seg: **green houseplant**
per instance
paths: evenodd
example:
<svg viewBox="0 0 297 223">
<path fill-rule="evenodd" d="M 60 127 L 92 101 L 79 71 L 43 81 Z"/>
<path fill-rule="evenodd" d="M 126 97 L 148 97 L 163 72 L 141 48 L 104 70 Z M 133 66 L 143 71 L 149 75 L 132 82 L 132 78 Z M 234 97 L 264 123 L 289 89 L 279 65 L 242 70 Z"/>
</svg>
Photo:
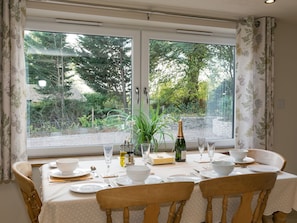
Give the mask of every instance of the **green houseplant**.
<svg viewBox="0 0 297 223">
<path fill-rule="evenodd" d="M 157 109 L 151 112 L 149 116 L 143 112 L 141 111 L 136 116 L 135 114 L 133 119 L 134 121 L 133 129 L 135 145 L 135 149 L 139 151 L 141 150 L 139 150 L 141 143 L 143 143 L 147 142 L 151 143 L 155 152 L 158 150 L 158 145 L 161 140 L 165 141 L 165 136 L 169 136 L 170 138 L 174 138 L 173 137 L 170 131 L 168 131 L 168 125 L 174 121 L 172 117 L 159 112 L 159 108 L 157 108 Z"/>
</svg>

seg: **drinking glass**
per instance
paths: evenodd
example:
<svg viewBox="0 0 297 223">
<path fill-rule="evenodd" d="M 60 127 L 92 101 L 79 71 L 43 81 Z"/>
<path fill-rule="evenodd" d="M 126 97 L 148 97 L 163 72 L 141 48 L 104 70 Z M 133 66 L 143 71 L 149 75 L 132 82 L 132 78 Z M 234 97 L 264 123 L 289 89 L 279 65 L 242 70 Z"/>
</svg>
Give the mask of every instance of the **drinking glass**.
<svg viewBox="0 0 297 223">
<path fill-rule="evenodd" d="M 150 149 L 150 145 L 151 147 L 150 143 L 142 143 L 141 146 L 142 157 L 145 165 L 147 165 L 149 159 Z"/>
<path fill-rule="evenodd" d="M 103 146 L 104 152 L 105 161 L 107 165 L 107 171 L 106 176 L 109 176 L 110 167 L 111 161 L 112 163 L 113 149 L 113 145 L 105 145 Z"/>
<path fill-rule="evenodd" d="M 207 150 L 210 161 L 211 163 L 213 161 L 215 150 L 215 142 L 208 142 L 207 145 Z"/>
<path fill-rule="evenodd" d="M 205 147 L 206 139 L 204 138 L 199 137 L 198 140 L 198 149 L 200 154 L 200 158 L 202 161 L 202 156 L 205 149 Z"/>
</svg>

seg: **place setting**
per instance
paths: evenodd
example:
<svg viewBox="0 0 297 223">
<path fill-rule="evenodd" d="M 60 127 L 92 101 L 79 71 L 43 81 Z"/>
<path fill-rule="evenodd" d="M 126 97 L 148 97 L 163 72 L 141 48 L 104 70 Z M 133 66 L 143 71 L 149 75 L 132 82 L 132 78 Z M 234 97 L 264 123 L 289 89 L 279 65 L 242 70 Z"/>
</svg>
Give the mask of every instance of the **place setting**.
<svg viewBox="0 0 297 223">
<path fill-rule="evenodd" d="M 230 156 L 222 155 L 222 157 L 218 156 L 218 155 L 215 151 L 215 143 L 210 142 L 208 143 L 207 144 L 207 153 L 209 157 L 210 163 L 209 167 L 205 167 L 201 170 L 198 170 L 194 169 L 199 173 L 202 178 L 214 178 L 228 176 L 242 174 L 242 172 L 237 169 L 235 170 L 236 165 L 240 163 L 245 164 L 248 162 L 254 162 L 253 158 L 252 160 L 243 160 L 247 158 L 247 150 L 240 150 L 236 149 L 232 150 L 229 151 Z"/>
<path fill-rule="evenodd" d="M 56 163 L 56 168 L 51 170 L 49 173 L 49 183 L 62 183 L 84 181 L 86 182 L 81 182 L 74 184 L 69 185 L 69 190 L 72 192 L 86 194 L 95 193 L 100 190 L 108 188 L 109 184 L 105 182 L 103 178 L 99 176 L 96 170 L 96 166 L 93 165 L 89 168 L 79 168 L 79 160 L 74 158 L 65 158 L 56 160 L 55 165 Z M 111 176 L 109 168 L 111 163 L 112 153 L 111 149 L 106 147 L 108 152 L 106 152 L 106 157 L 105 162 L 106 160 L 107 168 L 106 175 Z M 97 179 L 94 182 L 93 179 Z"/>
<path fill-rule="evenodd" d="M 141 184 L 152 184 L 159 183 L 163 182 L 163 179 L 157 175 L 151 174 L 151 170 L 148 166 L 144 165 L 131 165 L 126 168 L 126 175 L 121 176 L 117 177 L 114 181 L 120 186 L 138 185 Z"/>
<path fill-rule="evenodd" d="M 131 185 L 148 184 L 160 183 L 164 180 L 162 178 L 153 174 L 148 164 L 149 164 L 150 150 L 150 144 L 148 143 L 144 143 L 142 144 L 141 145 L 141 149 L 143 165 L 130 165 L 126 167 L 126 175 L 120 176 L 115 179 L 116 184 L 120 186 L 127 186 Z"/>
<path fill-rule="evenodd" d="M 247 156 L 248 152 L 248 150 L 244 149 L 231 149 L 233 150 L 229 150 L 229 153 L 235 163 L 240 165 L 245 164 L 247 169 L 253 172 L 279 172 L 280 170 L 280 169 L 274 166 L 272 166 L 264 164 L 257 164 L 253 158 Z M 250 165 L 247 165 L 248 164 Z"/>
<path fill-rule="evenodd" d="M 221 160 L 212 160 L 212 161 L 209 168 L 205 168 L 201 170 L 195 170 L 204 178 L 214 178 L 228 176 L 244 174 L 246 174 L 254 172 L 278 172 L 281 170 L 278 168 L 273 166 L 261 164 L 257 164 L 253 158 L 249 157 L 247 157 L 248 151 L 249 150 L 241 149 L 231 149 L 233 150 L 229 150 L 230 157 L 225 157 L 225 159 Z"/>
<path fill-rule="evenodd" d="M 95 193 L 100 190 L 110 187 L 110 184 L 105 181 L 104 177 L 114 177 L 114 175 L 110 174 L 110 168 L 111 160 L 112 156 L 109 154 L 113 152 L 109 148 L 109 153 L 106 153 L 106 159 L 105 159 L 107 166 L 106 174 L 105 172 L 101 177 L 97 172 L 97 169 L 95 165 L 91 165 L 90 168 L 79 168 L 79 160 L 74 158 L 69 158 L 59 159 L 53 162 L 57 167 L 49 166 L 52 169 L 49 173 L 49 183 L 62 183 L 77 182 L 77 183 L 69 185 L 69 190 L 76 193 L 87 194 Z"/>
<path fill-rule="evenodd" d="M 67 182 L 85 180 L 92 179 L 91 171 L 92 170 L 88 169 L 79 168 L 79 160 L 74 158 L 66 158 L 62 159 L 58 159 L 55 163 L 57 168 L 54 169 L 50 171 L 49 176 L 49 182 Z"/>
<path fill-rule="evenodd" d="M 248 150 L 244 149 L 233 149 L 229 150 L 229 152 L 230 156 L 236 164 L 250 164 L 255 162 L 256 161 L 252 158 L 247 156 L 248 152 Z"/>
<path fill-rule="evenodd" d="M 235 163 L 231 161 L 227 160 L 216 160 L 211 162 L 211 167 L 200 171 L 199 172 L 202 178 L 214 178 L 228 176 L 232 175 L 236 175 L 239 173 L 234 171 L 235 165 Z"/>
</svg>

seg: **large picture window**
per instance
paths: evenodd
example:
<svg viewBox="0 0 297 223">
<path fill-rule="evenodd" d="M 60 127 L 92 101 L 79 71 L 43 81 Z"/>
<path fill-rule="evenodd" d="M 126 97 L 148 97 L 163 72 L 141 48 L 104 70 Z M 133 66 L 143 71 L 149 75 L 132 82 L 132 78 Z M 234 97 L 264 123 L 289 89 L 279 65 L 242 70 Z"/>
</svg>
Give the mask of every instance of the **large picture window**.
<svg viewBox="0 0 297 223">
<path fill-rule="evenodd" d="M 41 156 L 51 154 L 86 154 L 96 152 L 101 145 L 108 143 L 112 143 L 118 146 L 128 139 L 133 139 L 132 132 L 133 124 L 132 117 L 135 111 L 143 110 L 148 113 L 154 111 L 158 108 L 160 113 L 170 115 L 175 120 L 182 119 L 184 123 L 184 131 L 188 146 L 195 150 L 199 134 L 218 141 L 233 140 L 234 105 L 234 40 L 222 41 L 218 38 L 203 40 L 194 35 L 190 36 L 184 36 L 176 33 L 172 34 L 136 31 L 113 29 L 92 30 L 79 26 L 80 32 L 77 32 L 78 26 L 49 26 L 48 30 L 43 28 L 28 28 L 25 33 L 25 46 L 27 70 L 28 104 L 28 151 L 30 156 Z M 168 130 L 173 137 L 177 131 L 177 122 L 168 123 Z M 159 144 L 167 144 L 167 149 L 172 149 L 174 138 L 169 137 Z"/>
</svg>

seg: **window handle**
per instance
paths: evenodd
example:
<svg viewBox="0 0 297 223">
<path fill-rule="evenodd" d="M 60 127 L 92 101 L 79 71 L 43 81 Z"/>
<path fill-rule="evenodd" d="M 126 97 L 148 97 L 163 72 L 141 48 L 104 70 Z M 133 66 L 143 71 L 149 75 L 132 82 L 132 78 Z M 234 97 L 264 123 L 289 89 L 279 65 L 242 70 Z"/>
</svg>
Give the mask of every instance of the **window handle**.
<svg viewBox="0 0 297 223">
<path fill-rule="evenodd" d="M 139 88 L 137 86 L 135 89 L 135 92 L 137 96 L 137 104 L 139 104 L 140 95 L 139 94 Z"/>
<path fill-rule="evenodd" d="M 148 105 L 149 103 L 149 98 L 148 91 L 146 87 L 145 86 L 143 92 L 146 97 L 146 101 Z"/>
</svg>

